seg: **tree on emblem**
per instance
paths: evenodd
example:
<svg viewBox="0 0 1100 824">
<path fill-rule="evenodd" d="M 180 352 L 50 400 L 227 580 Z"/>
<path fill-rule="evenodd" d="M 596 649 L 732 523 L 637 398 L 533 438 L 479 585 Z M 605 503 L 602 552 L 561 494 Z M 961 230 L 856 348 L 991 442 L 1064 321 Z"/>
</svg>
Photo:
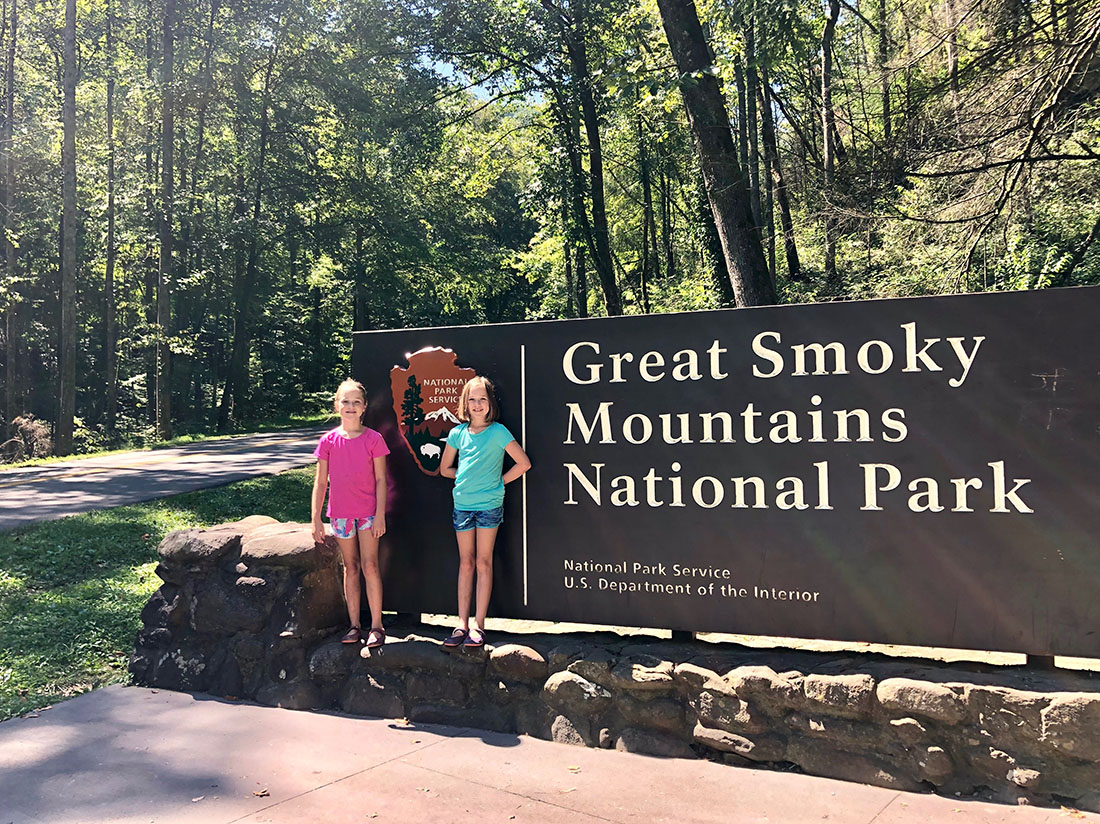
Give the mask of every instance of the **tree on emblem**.
<svg viewBox="0 0 1100 824">
<path fill-rule="evenodd" d="M 417 427 L 423 425 L 425 420 L 422 408 L 421 386 L 416 382 L 415 375 L 410 375 L 408 379 L 409 388 L 405 391 L 402 405 L 403 421 L 410 434 L 416 431 Z"/>
</svg>

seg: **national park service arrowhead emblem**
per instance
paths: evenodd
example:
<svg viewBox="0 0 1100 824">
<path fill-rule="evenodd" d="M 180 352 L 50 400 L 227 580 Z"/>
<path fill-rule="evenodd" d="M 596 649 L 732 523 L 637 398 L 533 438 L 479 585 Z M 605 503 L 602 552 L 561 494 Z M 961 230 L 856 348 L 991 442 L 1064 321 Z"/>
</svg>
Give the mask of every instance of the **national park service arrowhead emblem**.
<svg viewBox="0 0 1100 824">
<path fill-rule="evenodd" d="M 448 432 L 459 423 L 457 415 L 459 397 L 465 383 L 477 375 L 475 369 L 456 367 L 457 354 L 451 350 L 440 347 L 424 348 L 407 356 L 408 368 L 394 366 L 390 373 L 394 409 L 402 436 L 419 468 L 427 475 L 438 475 L 442 453 Z"/>
</svg>

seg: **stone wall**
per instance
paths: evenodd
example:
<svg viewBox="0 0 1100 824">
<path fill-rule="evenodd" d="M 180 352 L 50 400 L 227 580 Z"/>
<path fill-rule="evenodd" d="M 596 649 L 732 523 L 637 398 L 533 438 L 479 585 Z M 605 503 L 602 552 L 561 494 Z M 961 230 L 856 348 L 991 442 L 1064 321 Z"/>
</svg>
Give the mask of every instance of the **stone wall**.
<svg viewBox="0 0 1100 824">
<path fill-rule="evenodd" d="M 1010 803 L 1063 804 L 1100 811 L 1100 680 L 1087 673 L 950 665 L 865 655 L 746 649 L 732 644 L 647 642 L 608 633 L 573 635 L 493 633 L 486 648 L 444 650 L 440 641 L 450 630 L 438 626 L 392 627 L 388 643 L 377 651 L 338 642 L 346 623 L 336 547 L 314 544 L 308 527 L 255 516 L 236 523 L 172 533 L 161 543 L 158 573 L 165 583 L 145 607 L 131 670 L 135 684 L 205 692 L 298 709 L 317 708 L 518 733 L 570 744 L 605 747 L 664 756 L 720 760 L 733 765 L 802 770 L 806 773 L 903 789 L 992 798 Z"/>
</svg>

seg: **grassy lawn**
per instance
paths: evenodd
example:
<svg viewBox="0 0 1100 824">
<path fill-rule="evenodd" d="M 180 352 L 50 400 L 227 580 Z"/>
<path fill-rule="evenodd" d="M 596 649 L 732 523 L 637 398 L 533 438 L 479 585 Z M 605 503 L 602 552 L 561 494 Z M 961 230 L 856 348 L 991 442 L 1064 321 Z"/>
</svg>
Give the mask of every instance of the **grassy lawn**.
<svg viewBox="0 0 1100 824">
<path fill-rule="evenodd" d="M 139 625 L 139 612 L 161 581 L 155 574 L 157 544 L 171 530 L 236 520 L 251 514 L 265 514 L 281 520 L 308 521 L 312 469 L 303 469 L 156 501 L 95 512 L 0 533 L 0 721 L 49 704 L 54 701 L 127 678 L 127 665 Z"/>
</svg>

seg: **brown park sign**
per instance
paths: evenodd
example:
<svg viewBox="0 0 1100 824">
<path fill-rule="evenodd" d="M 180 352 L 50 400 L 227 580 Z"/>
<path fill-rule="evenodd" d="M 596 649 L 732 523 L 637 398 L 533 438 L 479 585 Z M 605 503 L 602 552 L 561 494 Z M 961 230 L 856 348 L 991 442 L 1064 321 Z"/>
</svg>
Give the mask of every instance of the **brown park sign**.
<svg viewBox="0 0 1100 824">
<path fill-rule="evenodd" d="M 391 390 L 393 399 L 392 406 L 404 444 L 420 469 L 427 475 L 438 476 L 441 456 L 447 433 L 460 422 L 457 416 L 459 395 L 465 383 L 477 374 L 475 369 L 464 369 L 456 366 L 456 355 L 453 351 L 439 347 L 429 347 L 407 356 L 408 367 L 394 366 L 390 371 Z"/>
<path fill-rule="evenodd" d="M 461 385 L 475 371 L 497 382 L 503 422 L 526 448 L 535 468 L 508 489 L 496 555 L 493 615 L 598 623 L 1100 657 L 1100 361 L 1095 344 L 1100 287 L 355 334 L 352 372 L 370 391 L 371 425 L 384 434 L 392 452 L 389 531 L 383 543 L 387 608 L 453 613 L 457 558 L 450 519 L 452 482 L 437 476 L 439 454 Z"/>
</svg>

